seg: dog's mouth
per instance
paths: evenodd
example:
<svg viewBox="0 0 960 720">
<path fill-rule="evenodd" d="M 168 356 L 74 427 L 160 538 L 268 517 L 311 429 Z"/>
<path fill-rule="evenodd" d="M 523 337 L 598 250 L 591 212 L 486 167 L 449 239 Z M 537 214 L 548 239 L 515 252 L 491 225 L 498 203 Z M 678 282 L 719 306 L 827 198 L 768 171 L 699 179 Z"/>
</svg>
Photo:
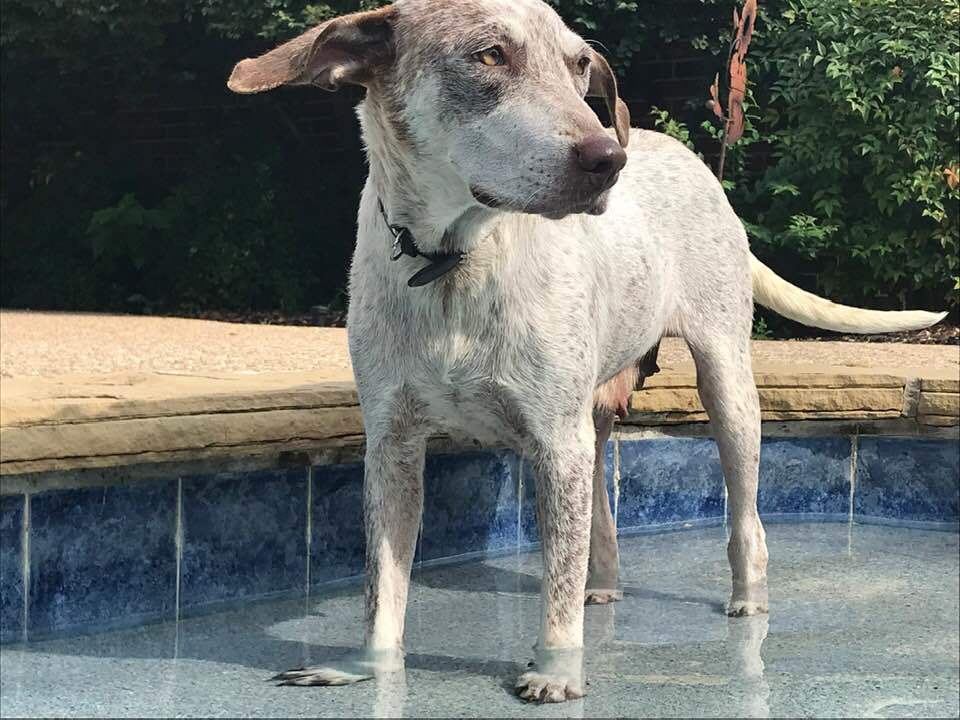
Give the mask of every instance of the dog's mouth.
<svg viewBox="0 0 960 720">
<path fill-rule="evenodd" d="M 475 186 L 471 186 L 470 189 L 472 195 L 477 202 L 486 207 L 493 209 L 507 209 L 505 201 L 492 195 L 481 189 Z"/>
<path fill-rule="evenodd" d="M 561 219 L 570 215 L 579 214 L 600 215 L 606 211 L 610 190 L 618 178 L 614 178 L 594 193 L 579 195 L 573 199 L 567 198 L 533 204 L 520 208 L 510 201 L 496 196 L 476 186 L 471 186 L 470 190 L 473 197 L 477 202 L 487 208 L 505 211 L 512 211 L 540 215 L 548 219 L 555 220 Z"/>
<path fill-rule="evenodd" d="M 607 209 L 609 197 L 609 188 L 596 195 L 577 199 L 571 202 L 559 203 L 557 207 L 544 210 L 537 213 L 551 220 L 559 220 L 571 215 L 585 214 L 590 215 L 602 215 Z"/>
</svg>

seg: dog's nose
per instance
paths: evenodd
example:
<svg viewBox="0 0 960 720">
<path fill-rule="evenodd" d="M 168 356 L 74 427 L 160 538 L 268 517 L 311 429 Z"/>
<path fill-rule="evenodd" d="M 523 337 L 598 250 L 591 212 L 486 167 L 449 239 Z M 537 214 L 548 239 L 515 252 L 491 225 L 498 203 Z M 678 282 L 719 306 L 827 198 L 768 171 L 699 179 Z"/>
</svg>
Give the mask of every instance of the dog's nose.
<svg viewBox="0 0 960 720">
<path fill-rule="evenodd" d="M 604 133 L 599 133 L 588 136 L 576 144 L 575 148 L 578 164 L 581 169 L 598 180 L 605 181 L 611 178 L 621 171 L 627 162 L 627 155 L 618 142 Z"/>
</svg>

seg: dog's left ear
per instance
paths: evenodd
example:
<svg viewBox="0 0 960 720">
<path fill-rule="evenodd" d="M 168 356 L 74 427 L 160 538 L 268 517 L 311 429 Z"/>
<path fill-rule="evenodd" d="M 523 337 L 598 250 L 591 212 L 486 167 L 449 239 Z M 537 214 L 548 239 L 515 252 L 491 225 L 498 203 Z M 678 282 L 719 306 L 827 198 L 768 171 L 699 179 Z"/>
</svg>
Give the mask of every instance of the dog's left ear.
<svg viewBox="0 0 960 720">
<path fill-rule="evenodd" d="M 227 85 L 234 92 L 245 94 L 258 93 L 286 85 L 314 85 L 329 91 L 337 90 L 342 84 L 368 85 L 378 70 L 390 64 L 394 56 L 393 29 L 394 10 L 391 5 L 376 10 L 356 13 L 332 19 L 308 31 L 294 39 L 259 57 L 242 60 L 235 66 Z"/>
<path fill-rule="evenodd" d="M 622 147 L 627 147 L 629 141 L 630 121 L 630 113 L 625 103 L 619 98 L 616 78 L 612 69 L 604 57 L 595 51 L 591 51 L 592 58 L 588 96 L 604 98 L 611 120 L 614 124 L 618 140 Z"/>
</svg>

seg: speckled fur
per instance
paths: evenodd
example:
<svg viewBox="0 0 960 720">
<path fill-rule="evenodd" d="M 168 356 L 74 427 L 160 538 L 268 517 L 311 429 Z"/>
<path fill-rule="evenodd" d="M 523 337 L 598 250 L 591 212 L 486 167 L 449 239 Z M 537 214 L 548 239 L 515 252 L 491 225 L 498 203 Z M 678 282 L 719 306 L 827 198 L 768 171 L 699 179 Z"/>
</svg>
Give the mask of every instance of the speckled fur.
<svg viewBox="0 0 960 720">
<path fill-rule="evenodd" d="M 527 455 L 536 470 L 538 521 L 544 546 L 543 613 L 536 667 L 519 678 L 516 691 L 527 700 L 559 701 L 583 695 L 580 665 L 596 456 L 601 454 L 593 414 L 597 401 L 610 412 L 636 384 L 636 364 L 666 333 L 683 335 L 693 351 L 721 450 L 732 508 L 730 558 L 734 580 L 733 611 L 745 614 L 765 611 L 766 548 L 756 508 L 760 412 L 750 367 L 751 279 L 746 235 L 715 178 L 697 156 L 664 135 L 633 130 L 629 139 L 629 160 L 616 186 L 599 196 L 586 191 L 574 172 L 573 143 L 603 127 L 583 99 L 588 79 L 575 74 L 576 56 L 587 48 L 541 0 L 401 0 L 384 14 L 393 32 L 391 62 L 363 75 L 369 94 L 358 110 L 371 168 L 360 205 L 357 242 L 350 281 L 349 342 L 367 434 L 365 505 L 368 543 L 366 652 L 338 666 L 280 676 L 296 684 L 344 684 L 391 669 L 402 642 L 407 586 L 421 509 L 424 439 L 435 432 L 510 446 Z M 405 282 L 424 262 L 408 257 L 390 261 L 392 239 L 376 206 L 382 200 L 393 223 L 409 226 L 423 250 L 458 249 L 467 254 L 460 268 L 424 288 L 410 289 Z M 512 75 L 492 75 L 465 60 L 465 53 L 497 42 L 524 57 Z M 471 187 L 496 195 L 504 208 L 496 211 L 476 202 Z M 329 35 L 348 39 L 364 32 L 347 21 Z M 338 67 L 323 67 L 323 77 L 346 77 Z"/>
</svg>

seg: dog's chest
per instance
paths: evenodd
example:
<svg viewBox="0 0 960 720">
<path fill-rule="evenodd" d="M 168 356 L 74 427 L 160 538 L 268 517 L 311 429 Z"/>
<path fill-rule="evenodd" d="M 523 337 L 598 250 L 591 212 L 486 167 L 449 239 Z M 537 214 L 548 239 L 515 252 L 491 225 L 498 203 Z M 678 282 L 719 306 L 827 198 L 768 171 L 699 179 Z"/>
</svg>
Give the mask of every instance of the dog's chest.
<svg viewBox="0 0 960 720">
<path fill-rule="evenodd" d="M 443 311 L 421 315 L 406 347 L 409 372 L 405 374 L 406 384 L 420 401 L 429 420 L 438 430 L 462 439 L 475 439 L 485 443 L 521 444 L 529 436 L 532 405 L 538 402 L 539 384 L 546 382 L 553 364 L 547 360 L 549 338 L 522 309 L 508 307 L 509 300 L 492 293 L 466 302 L 449 302 Z"/>
<path fill-rule="evenodd" d="M 437 429 L 459 439 L 513 445 L 523 442 L 528 435 L 526 405 L 531 401 L 530 392 L 536 392 L 524 382 L 514 342 L 502 336 L 492 341 L 486 333 L 472 333 L 457 331 L 434 337 L 419 348 L 418 369 L 409 379 L 413 391 L 423 405 L 425 414 Z"/>
<path fill-rule="evenodd" d="M 596 353 L 588 292 L 564 293 L 577 273 L 567 271 L 554 256 L 549 263 L 492 252 L 486 257 L 478 250 L 453 274 L 417 290 L 396 286 L 397 265 L 387 266 L 382 277 L 371 283 L 369 274 L 354 278 L 351 308 L 351 351 L 359 383 L 367 398 L 383 398 L 383 407 L 389 407 L 389 394 L 395 391 L 414 398 L 419 413 L 432 429 L 462 439 L 524 447 L 541 432 L 551 416 L 573 417 L 581 408 L 567 408 L 564 403 L 581 402 L 590 392 Z M 402 271 L 401 276 L 418 265 L 410 262 Z"/>
<path fill-rule="evenodd" d="M 503 445 L 518 447 L 525 444 L 528 434 L 521 411 L 505 388 L 494 382 L 467 386 L 446 385 L 438 387 L 422 387 L 417 390 L 425 403 L 426 412 L 431 424 L 436 430 L 462 442 L 476 441 L 488 445 Z"/>
</svg>

